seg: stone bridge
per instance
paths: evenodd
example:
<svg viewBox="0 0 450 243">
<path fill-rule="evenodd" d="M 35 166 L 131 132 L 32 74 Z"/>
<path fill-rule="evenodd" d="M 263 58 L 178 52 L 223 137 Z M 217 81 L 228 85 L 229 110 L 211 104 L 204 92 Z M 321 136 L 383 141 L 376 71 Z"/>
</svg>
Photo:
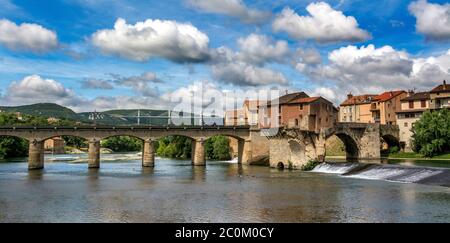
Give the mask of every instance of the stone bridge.
<svg viewBox="0 0 450 243">
<path fill-rule="evenodd" d="M 258 129 L 253 129 L 247 126 L 225 127 L 227 126 L 214 126 L 202 127 L 198 126 L 176 127 L 167 126 L 167 127 L 144 126 L 130 127 L 97 126 L 97 127 L 90 126 L 88 127 L 0 127 L 0 136 L 7 136 L 18 137 L 29 141 L 29 154 L 28 165 L 29 169 L 40 169 L 44 168 L 44 144 L 45 140 L 62 136 L 72 136 L 82 138 L 88 141 L 89 145 L 88 152 L 88 160 L 89 168 L 100 168 L 100 141 L 107 138 L 117 136 L 128 136 L 137 138 L 143 141 L 142 164 L 145 168 L 154 166 L 155 160 L 155 141 L 163 137 L 176 135 L 190 138 L 192 141 L 192 164 L 202 166 L 206 164 L 204 142 L 212 136 L 221 135 L 227 136 L 237 140 L 238 146 L 238 161 L 245 164 L 249 163 L 253 156 L 258 156 L 259 153 L 264 153 L 264 150 L 268 150 L 266 138 L 261 137 Z"/>
<path fill-rule="evenodd" d="M 366 124 L 360 123 L 338 123 L 335 127 L 327 129 L 323 129 L 318 133 L 296 129 L 280 129 L 277 135 L 269 137 L 270 157 L 270 163 L 271 167 L 278 167 L 299 169 L 311 160 L 315 160 L 324 161 L 326 154 L 326 140 L 333 135 L 335 135 L 342 140 L 345 146 L 347 156 L 347 160 L 353 161 L 361 159 L 378 159 L 382 157 L 381 153 L 383 142 L 390 146 L 399 146 L 399 130 L 398 126 L 394 125 Z"/>
</svg>

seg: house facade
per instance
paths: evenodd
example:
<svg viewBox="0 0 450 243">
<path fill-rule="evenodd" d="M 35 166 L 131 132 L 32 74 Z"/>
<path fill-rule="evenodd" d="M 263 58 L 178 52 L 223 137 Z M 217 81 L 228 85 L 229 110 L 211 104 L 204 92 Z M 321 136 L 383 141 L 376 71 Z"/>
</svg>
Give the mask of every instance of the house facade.
<svg viewBox="0 0 450 243">
<path fill-rule="evenodd" d="M 450 108 L 450 84 L 447 84 L 445 80 L 444 80 L 442 84 L 436 87 L 430 91 L 431 109 L 437 109 Z"/>
<path fill-rule="evenodd" d="M 281 105 L 281 126 L 291 128 L 298 128 L 302 130 L 319 133 L 320 129 L 333 127 L 337 122 L 338 111 L 331 102 L 322 97 L 307 97 L 305 98 L 297 98 L 285 103 Z"/>
<path fill-rule="evenodd" d="M 225 113 L 224 124 L 226 126 L 237 126 L 246 125 L 245 113 L 244 109 L 237 109 L 235 110 L 226 111 Z"/>
<path fill-rule="evenodd" d="M 402 90 L 398 91 L 391 91 L 385 92 L 375 97 L 374 101 L 372 101 L 371 105 L 372 121 L 375 123 L 385 124 L 392 125 L 397 125 L 397 117 L 396 113 L 401 110 L 401 100 L 407 96 L 407 92 Z"/>
<path fill-rule="evenodd" d="M 377 96 L 377 95 L 366 94 L 366 95 L 353 96 L 352 94 L 349 94 L 344 102 L 340 105 L 339 114 L 339 122 L 344 122 L 367 123 L 373 123 L 373 121 L 371 109 L 371 105 Z"/>
<path fill-rule="evenodd" d="M 402 149 L 406 152 L 412 152 L 412 138 L 413 134 L 412 130 L 413 126 L 421 117 L 424 112 L 430 109 L 431 105 L 430 94 L 429 92 L 421 92 L 417 93 L 409 92 L 407 96 L 401 100 L 401 110 L 397 112 L 397 121 L 400 131 L 400 142 Z"/>
</svg>

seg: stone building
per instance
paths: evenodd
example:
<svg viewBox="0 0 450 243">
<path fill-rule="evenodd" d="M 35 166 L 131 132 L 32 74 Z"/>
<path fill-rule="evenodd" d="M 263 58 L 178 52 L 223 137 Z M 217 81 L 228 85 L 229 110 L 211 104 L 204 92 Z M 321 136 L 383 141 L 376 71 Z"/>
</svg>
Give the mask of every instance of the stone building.
<svg viewBox="0 0 450 243">
<path fill-rule="evenodd" d="M 447 84 L 445 80 L 444 80 L 442 84 L 436 87 L 430 91 L 431 107 L 431 109 L 435 109 L 450 108 L 450 84 Z"/>
<path fill-rule="evenodd" d="M 322 97 L 307 97 L 305 98 L 296 98 L 281 105 L 281 126 L 291 128 L 298 128 L 301 130 L 319 133 L 321 128 L 332 128 L 337 122 L 338 111 L 331 102 Z"/>
<path fill-rule="evenodd" d="M 422 115 L 424 111 L 429 110 L 431 105 L 430 94 L 429 92 L 421 92 L 417 93 L 409 92 L 407 96 L 401 100 L 401 110 L 397 112 L 397 123 L 399 127 L 400 131 L 400 142 L 402 149 L 406 152 L 412 152 L 412 145 L 411 143 L 413 134 L 412 130 L 414 123 L 418 121 Z"/>
<path fill-rule="evenodd" d="M 258 105 L 258 113 L 259 127 L 262 128 L 279 127 L 288 124 L 282 124 L 282 120 L 281 116 L 282 106 L 296 99 L 309 98 L 307 94 L 303 92 L 295 92 L 297 93 L 286 94 L 276 99 Z"/>
<path fill-rule="evenodd" d="M 246 125 L 245 113 L 244 109 L 238 109 L 234 110 L 226 111 L 225 114 L 224 122 L 225 126 L 237 126 Z"/>
<path fill-rule="evenodd" d="M 56 138 L 49 139 L 45 141 L 44 146 L 45 151 L 50 152 L 56 154 L 64 154 L 65 152 L 65 141 L 60 137 L 54 137 Z"/>
<path fill-rule="evenodd" d="M 375 98 L 371 105 L 372 118 L 374 123 L 386 124 L 391 125 L 397 125 L 397 117 L 396 112 L 401 111 L 401 100 L 407 96 L 407 92 L 401 90 L 399 91 L 388 91 L 381 94 L 376 97 Z"/>
<path fill-rule="evenodd" d="M 258 105 L 264 102 L 257 100 L 245 100 L 243 106 L 245 120 L 245 124 L 248 125 L 253 126 L 257 126 L 258 124 Z"/>
<path fill-rule="evenodd" d="M 371 103 L 376 99 L 377 95 L 366 94 L 364 95 L 354 96 L 351 94 L 349 94 L 344 102 L 340 105 L 339 114 L 339 122 L 343 122 L 366 123 L 373 123 L 371 108 Z"/>
</svg>

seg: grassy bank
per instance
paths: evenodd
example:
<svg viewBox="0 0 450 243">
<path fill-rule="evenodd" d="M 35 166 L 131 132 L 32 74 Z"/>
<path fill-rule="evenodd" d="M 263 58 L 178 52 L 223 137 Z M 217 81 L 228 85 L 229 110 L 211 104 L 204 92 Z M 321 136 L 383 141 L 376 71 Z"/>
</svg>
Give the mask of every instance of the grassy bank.
<svg viewBox="0 0 450 243">
<path fill-rule="evenodd" d="M 435 156 L 431 158 L 424 157 L 423 155 L 416 153 L 412 152 L 408 153 L 404 152 L 399 152 L 401 153 L 390 154 L 388 158 L 391 159 L 414 159 L 433 160 L 450 160 L 450 153 L 441 155 Z"/>
</svg>

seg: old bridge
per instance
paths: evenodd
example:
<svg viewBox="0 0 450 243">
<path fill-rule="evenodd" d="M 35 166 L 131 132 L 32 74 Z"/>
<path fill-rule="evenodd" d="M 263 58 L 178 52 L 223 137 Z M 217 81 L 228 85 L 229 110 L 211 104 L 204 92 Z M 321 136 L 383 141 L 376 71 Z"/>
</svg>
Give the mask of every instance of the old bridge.
<svg viewBox="0 0 450 243">
<path fill-rule="evenodd" d="M 160 138 L 174 135 L 187 137 L 192 140 L 192 164 L 203 167 L 206 163 L 204 143 L 208 138 L 218 135 L 224 135 L 237 140 L 238 163 L 249 164 L 256 158 L 268 156 L 272 167 L 277 167 L 281 165 L 285 167 L 299 168 L 309 161 L 318 159 L 323 161 L 326 155 L 326 141 L 330 136 L 335 135 L 341 139 L 345 145 L 348 159 L 375 159 L 381 157 L 380 149 L 383 140 L 391 146 L 398 144 L 399 132 L 397 126 L 374 124 L 338 123 L 333 129 L 323 129 L 318 133 L 296 129 L 279 128 L 275 135 L 266 135 L 259 129 L 246 126 L 197 126 L 159 127 L 151 126 L 123 127 L 101 126 L 95 127 L 91 126 L 85 127 L 0 127 L 0 136 L 9 136 L 22 138 L 29 141 L 29 152 L 28 165 L 29 169 L 42 169 L 44 165 L 44 140 L 62 136 L 73 136 L 82 138 L 87 140 L 89 144 L 88 153 L 88 162 L 89 168 L 100 168 L 100 140 L 116 136 L 128 136 L 138 138 L 143 141 L 142 162 L 143 167 L 152 167 L 155 163 L 155 142 Z"/>
<path fill-rule="evenodd" d="M 274 136 L 269 136 L 270 158 L 270 163 L 272 167 L 284 167 L 299 168 L 311 160 L 315 160 L 324 161 L 326 154 L 326 140 L 335 134 L 345 145 L 347 160 L 354 161 L 365 159 L 378 159 L 382 157 L 381 153 L 383 145 L 391 146 L 399 146 L 399 128 L 395 125 L 367 124 L 363 123 L 338 123 L 335 127 L 328 129 L 322 129 L 319 133 L 304 131 L 297 129 L 282 129 Z"/>
<path fill-rule="evenodd" d="M 86 127 L 0 127 L 0 136 L 7 136 L 18 137 L 29 141 L 29 169 L 42 169 L 44 166 L 44 144 L 45 140 L 62 136 L 72 136 L 82 138 L 88 141 L 89 145 L 88 150 L 88 160 L 89 168 L 99 168 L 100 164 L 100 141 L 115 136 L 128 136 L 137 138 L 143 141 L 142 164 L 145 168 L 154 166 L 155 160 L 155 141 L 163 137 L 175 135 L 187 137 L 192 140 L 192 165 L 205 165 L 206 160 L 205 156 L 204 143 L 207 139 L 213 136 L 220 135 L 228 136 L 237 140 L 238 148 L 238 159 L 240 163 L 246 163 L 252 158 L 252 140 L 258 141 L 257 137 L 252 139 L 253 135 L 258 134 L 247 126 L 227 127 L 220 126 L 200 127 L 157 127 L 153 126 L 123 127 L 102 126 L 98 127 L 88 126 Z"/>
</svg>

